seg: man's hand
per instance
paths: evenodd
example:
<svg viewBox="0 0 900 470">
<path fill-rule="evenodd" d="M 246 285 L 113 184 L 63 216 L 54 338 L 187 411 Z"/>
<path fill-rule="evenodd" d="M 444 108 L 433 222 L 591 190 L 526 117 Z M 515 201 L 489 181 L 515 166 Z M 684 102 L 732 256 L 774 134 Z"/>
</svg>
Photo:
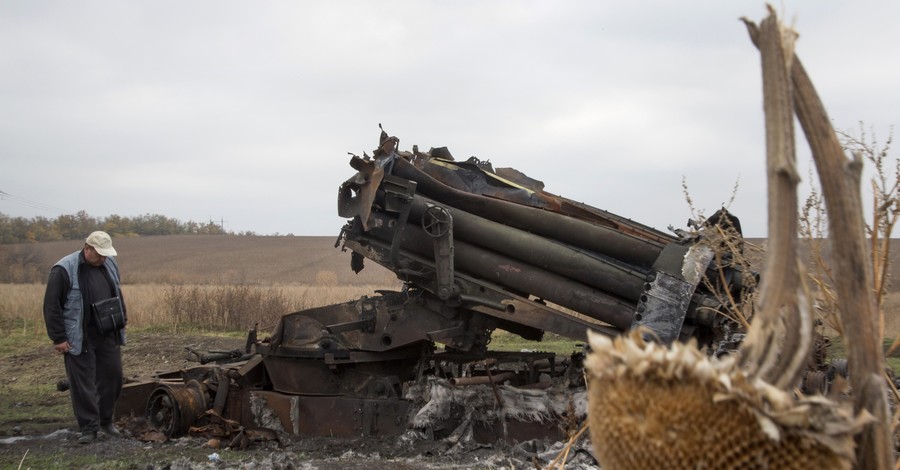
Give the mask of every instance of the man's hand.
<svg viewBox="0 0 900 470">
<path fill-rule="evenodd" d="M 63 341 L 65 342 L 59 343 L 54 345 L 54 349 L 58 352 L 63 354 L 68 353 L 71 348 L 71 344 L 67 341 Z"/>
</svg>

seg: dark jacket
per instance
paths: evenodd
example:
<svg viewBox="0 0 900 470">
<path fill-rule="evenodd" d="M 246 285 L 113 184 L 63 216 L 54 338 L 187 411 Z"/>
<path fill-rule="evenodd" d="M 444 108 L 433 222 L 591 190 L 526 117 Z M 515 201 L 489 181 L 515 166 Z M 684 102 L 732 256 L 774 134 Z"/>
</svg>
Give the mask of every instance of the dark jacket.
<svg viewBox="0 0 900 470">
<path fill-rule="evenodd" d="M 85 312 L 90 312 L 89 299 L 83 293 L 85 291 L 83 271 L 87 266 L 81 249 L 61 259 L 51 270 L 45 294 L 43 312 L 49 338 L 56 344 L 68 341 L 71 347 L 69 354 L 76 355 L 81 354 L 84 336 Z M 118 266 L 114 257 L 107 257 L 103 266 L 105 276 L 116 294 L 122 299 Z M 125 344 L 125 332 L 123 328 L 117 332 L 119 344 Z M 123 312 L 125 309 L 123 300 Z"/>
</svg>

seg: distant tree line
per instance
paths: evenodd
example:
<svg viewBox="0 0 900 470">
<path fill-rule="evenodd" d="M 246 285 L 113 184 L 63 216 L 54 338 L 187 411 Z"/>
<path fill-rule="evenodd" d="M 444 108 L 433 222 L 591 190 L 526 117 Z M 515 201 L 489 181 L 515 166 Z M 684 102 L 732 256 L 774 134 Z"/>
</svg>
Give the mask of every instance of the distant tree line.
<svg viewBox="0 0 900 470">
<path fill-rule="evenodd" d="M 92 217 L 83 210 L 73 215 L 61 215 L 54 219 L 38 216 L 33 218 L 13 217 L 0 213 L 0 244 L 10 244 L 30 242 L 40 242 L 84 239 L 91 231 L 102 230 L 113 236 L 129 237 L 127 236 L 226 234 L 221 225 L 212 222 L 202 223 L 191 221 L 184 222 L 157 214 L 148 214 L 135 217 L 126 217 L 114 215 L 103 218 Z"/>
</svg>

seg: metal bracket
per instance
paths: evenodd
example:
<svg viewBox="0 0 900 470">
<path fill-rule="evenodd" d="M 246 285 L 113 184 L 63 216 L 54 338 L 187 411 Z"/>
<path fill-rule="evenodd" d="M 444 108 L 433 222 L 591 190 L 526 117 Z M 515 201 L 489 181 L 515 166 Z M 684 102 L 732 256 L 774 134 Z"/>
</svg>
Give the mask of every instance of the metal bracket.
<svg viewBox="0 0 900 470">
<path fill-rule="evenodd" d="M 351 321 L 324 326 L 324 329 L 331 334 L 337 334 L 352 331 L 360 331 L 364 333 L 374 333 L 377 317 L 377 300 L 373 299 L 363 298 L 360 302 L 360 306 L 359 319 Z"/>
<path fill-rule="evenodd" d="M 454 282 L 455 273 L 454 260 L 453 227 L 453 218 L 449 210 L 441 206 L 428 203 L 427 207 L 422 216 L 422 228 L 433 240 L 435 266 L 436 267 L 437 295 L 441 300 L 459 302 L 459 289 Z"/>
<path fill-rule="evenodd" d="M 399 178 L 388 176 L 384 177 L 382 184 L 385 193 L 384 200 L 385 210 L 392 212 L 399 212 L 392 241 L 390 255 L 391 263 L 395 266 L 399 266 L 399 253 L 402 241 L 402 235 L 407 223 L 413 199 L 416 191 L 417 183 L 413 181 L 404 180 Z"/>
<path fill-rule="evenodd" d="M 666 247 L 654 265 L 655 273 L 649 276 L 643 293 L 640 297 L 636 307 L 635 317 L 632 327 L 643 326 L 651 330 L 661 342 L 668 344 L 677 339 L 681 331 L 693 294 L 714 254 L 708 247 L 697 245 L 685 246 L 673 244 Z"/>
</svg>

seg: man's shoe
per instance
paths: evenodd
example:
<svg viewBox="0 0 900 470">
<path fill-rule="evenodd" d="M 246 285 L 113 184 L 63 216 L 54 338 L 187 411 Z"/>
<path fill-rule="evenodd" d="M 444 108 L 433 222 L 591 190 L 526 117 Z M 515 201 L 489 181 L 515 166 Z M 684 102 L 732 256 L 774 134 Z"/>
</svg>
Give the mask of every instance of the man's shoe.
<svg viewBox="0 0 900 470">
<path fill-rule="evenodd" d="M 123 437 L 122 435 L 116 428 L 112 423 L 108 424 L 101 425 L 101 430 L 106 434 L 111 437 L 115 438 L 119 438 Z"/>
<path fill-rule="evenodd" d="M 91 443 L 96 440 L 97 436 L 97 432 L 93 431 L 85 431 L 87 432 L 82 432 L 80 436 L 76 441 L 80 444 L 87 444 Z"/>
</svg>

